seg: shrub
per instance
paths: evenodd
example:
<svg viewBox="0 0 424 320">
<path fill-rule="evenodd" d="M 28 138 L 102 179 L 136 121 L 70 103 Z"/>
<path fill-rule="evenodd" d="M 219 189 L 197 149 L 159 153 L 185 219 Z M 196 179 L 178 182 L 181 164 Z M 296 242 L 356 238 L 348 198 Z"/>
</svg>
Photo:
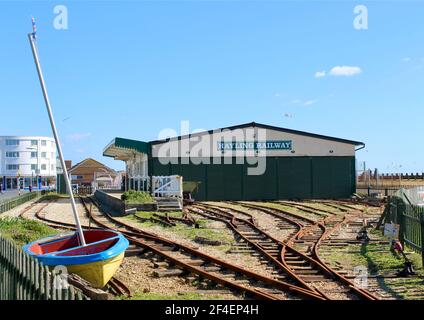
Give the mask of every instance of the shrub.
<svg viewBox="0 0 424 320">
<path fill-rule="evenodd" d="M 123 201 L 127 204 L 138 204 L 151 203 L 155 203 L 154 199 L 149 193 L 142 191 L 129 190 L 122 194 L 121 199 Z"/>
</svg>

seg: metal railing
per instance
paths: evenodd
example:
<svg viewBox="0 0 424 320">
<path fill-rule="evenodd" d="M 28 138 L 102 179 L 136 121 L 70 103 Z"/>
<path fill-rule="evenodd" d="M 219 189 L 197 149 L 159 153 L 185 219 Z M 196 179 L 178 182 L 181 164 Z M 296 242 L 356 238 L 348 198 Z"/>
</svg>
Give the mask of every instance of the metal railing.
<svg viewBox="0 0 424 320">
<path fill-rule="evenodd" d="M 153 185 L 152 195 L 156 197 L 175 197 L 182 198 L 183 196 L 182 180 L 182 176 L 175 175 L 171 176 L 152 176 L 152 187 Z"/>
<path fill-rule="evenodd" d="M 88 298 L 80 291 L 69 284 L 63 281 L 63 273 L 57 274 L 49 270 L 48 266 L 44 266 L 35 259 L 25 253 L 10 241 L 0 236 L 0 300 L 88 300 Z"/>
<path fill-rule="evenodd" d="M 409 203 L 403 199 L 396 196 L 389 197 L 385 213 L 385 222 L 395 223 L 399 225 L 399 239 L 403 245 L 422 255 L 423 266 L 424 264 L 424 207 Z"/>
<path fill-rule="evenodd" d="M 39 197 L 41 196 L 42 192 L 38 191 L 27 193 L 26 193 L 20 196 L 4 200 L 4 201 L 0 203 L 0 214 L 10 210 L 24 203 Z"/>
<path fill-rule="evenodd" d="M 138 176 L 134 177 L 130 177 L 128 187 L 132 190 L 149 192 L 152 196 L 157 197 L 176 197 L 182 199 L 183 197 L 183 180 L 182 176 L 176 175 L 170 176 L 160 176 L 144 177 Z"/>
</svg>

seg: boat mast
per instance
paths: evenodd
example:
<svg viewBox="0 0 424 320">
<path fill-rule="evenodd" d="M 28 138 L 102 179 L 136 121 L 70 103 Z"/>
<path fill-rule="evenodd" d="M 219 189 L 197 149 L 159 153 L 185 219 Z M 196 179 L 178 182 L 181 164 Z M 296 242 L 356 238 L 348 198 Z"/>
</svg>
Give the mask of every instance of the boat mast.
<svg viewBox="0 0 424 320">
<path fill-rule="evenodd" d="M 67 190 L 70 196 L 73 213 L 77 228 L 81 245 L 85 246 L 86 244 L 84 236 L 78 214 L 74 197 L 72 190 L 71 183 L 69 178 L 68 173 L 64 159 L 61 146 L 57 132 L 46 87 L 42 72 L 37 50 L 36 43 L 36 31 L 35 22 L 32 18 L 33 32 L 28 34 L 28 37 L 31 45 L 32 51 L 38 74 L 39 79 L 43 94 L 45 103 L 47 110 L 56 145 L 60 160 L 63 171 L 64 178 L 66 183 Z"/>
</svg>

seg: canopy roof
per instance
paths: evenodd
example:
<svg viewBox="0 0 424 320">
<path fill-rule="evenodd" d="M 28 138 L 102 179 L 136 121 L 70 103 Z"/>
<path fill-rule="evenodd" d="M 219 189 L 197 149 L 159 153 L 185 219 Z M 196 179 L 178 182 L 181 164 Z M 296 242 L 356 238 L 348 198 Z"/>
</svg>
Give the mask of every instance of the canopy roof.
<svg viewBox="0 0 424 320">
<path fill-rule="evenodd" d="M 212 134 L 217 131 L 241 129 L 244 128 L 254 127 L 278 131 L 286 133 L 310 137 L 344 143 L 362 147 L 356 150 L 363 149 L 366 145 L 362 142 L 328 136 L 301 131 L 278 127 L 252 122 L 235 126 L 200 132 L 166 139 L 147 142 L 128 139 L 118 137 L 112 140 L 105 148 L 103 154 L 105 156 L 112 157 L 116 160 L 122 160 L 124 161 L 130 158 L 136 153 L 150 154 L 150 149 L 152 145 L 154 145 L 166 143 L 172 140 L 180 140 L 208 134 Z"/>
<path fill-rule="evenodd" d="M 149 144 L 145 142 L 117 137 L 110 142 L 104 149 L 103 154 L 105 156 L 114 158 L 116 160 L 124 160 L 124 161 L 128 159 L 136 153 L 140 153 L 149 154 Z"/>
</svg>

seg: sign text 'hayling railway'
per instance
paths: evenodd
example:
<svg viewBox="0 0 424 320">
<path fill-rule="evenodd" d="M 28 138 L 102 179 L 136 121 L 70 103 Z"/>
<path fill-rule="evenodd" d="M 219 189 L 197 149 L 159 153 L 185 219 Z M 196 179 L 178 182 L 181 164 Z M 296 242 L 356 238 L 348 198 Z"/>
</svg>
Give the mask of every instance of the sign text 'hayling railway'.
<svg viewBox="0 0 424 320">
<path fill-rule="evenodd" d="M 292 150 L 292 140 L 285 140 L 283 141 L 256 141 L 234 142 L 217 142 L 218 150 Z"/>
</svg>

